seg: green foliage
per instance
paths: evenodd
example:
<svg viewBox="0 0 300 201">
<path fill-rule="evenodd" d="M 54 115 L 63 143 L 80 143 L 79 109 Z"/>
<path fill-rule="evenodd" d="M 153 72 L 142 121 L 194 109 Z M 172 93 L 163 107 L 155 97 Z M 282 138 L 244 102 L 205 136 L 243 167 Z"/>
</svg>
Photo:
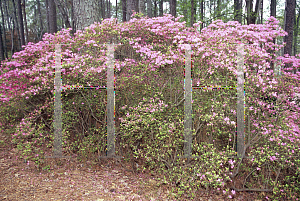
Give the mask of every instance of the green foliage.
<svg viewBox="0 0 300 201">
<path fill-rule="evenodd" d="M 120 131 L 125 134 L 122 135 L 121 147 L 130 147 L 135 158 L 146 162 L 141 167 L 142 171 L 146 168 L 152 171 L 164 173 L 169 176 L 169 183 L 180 183 L 177 190 L 179 195 L 184 192 L 188 192 L 194 190 L 194 186 L 198 186 L 209 188 L 224 187 L 226 181 L 230 181 L 228 169 L 225 168 L 228 160 L 227 156 L 233 154 L 229 146 L 223 153 L 219 153 L 211 144 L 203 143 L 199 144 L 195 143 L 193 147 L 193 156 L 200 157 L 185 168 L 181 168 L 185 161 L 176 157 L 183 155 L 184 132 L 183 125 L 183 112 L 179 110 L 175 107 L 171 108 L 167 107 L 162 101 L 163 97 L 161 94 L 156 94 L 154 98 L 146 99 L 146 98 L 135 107 L 129 107 L 124 106 L 122 109 L 126 117 L 121 119 Z M 199 175 L 204 175 L 204 178 L 199 179 Z"/>
</svg>

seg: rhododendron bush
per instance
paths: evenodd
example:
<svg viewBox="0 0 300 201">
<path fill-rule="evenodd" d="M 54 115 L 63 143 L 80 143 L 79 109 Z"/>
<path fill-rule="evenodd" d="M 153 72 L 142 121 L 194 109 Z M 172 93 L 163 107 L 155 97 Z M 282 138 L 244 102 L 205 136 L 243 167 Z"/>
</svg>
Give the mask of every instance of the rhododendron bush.
<svg viewBox="0 0 300 201">
<path fill-rule="evenodd" d="M 278 25 L 278 21 L 273 16 L 263 25 L 241 25 L 237 22 L 224 23 L 219 19 L 200 32 L 196 31 L 200 23 L 194 24 L 194 28 L 186 28 L 184 23 L 177 22 L 182 16 L 172 20 L 172 16 L 167 15 L 163 17 L 133 19 L 125 23 L 116 23 L 115 19 L 107 19 L 101 23 L 95 23 L 81 31 L 77 31 L 72 38 L 69 30 L 64 29 L 56 34 L 45 34 L 42 41 L 35 44 L 29 43 L 23 51 L 14 54 L 12 60 L 2 62 L 1 75 L 1 121 L 5 125 L 4 129 L 12 135 L 12 140 L 28 160 L 35 160 L 37 165 L 42 165 L 44 154 L 43 145 L 51 146 L 53 142 L 54 76 L 55 44 L 62 43 L 62 83 L 69 85 L 100 86 L 99 82 L 106 86 L 106 74 L 107 59 L 105 42 L 115 43 L 115 75 L 117 139 L 121 146 L 117 150 L 125 155 L 131 152 L 140 163 L 142 172 L 147 169 L 163 172 L 173 185 L 177 185 L 177 193 L 192 192 L 202 187 L 215 188 L 231 195 L 228 189 L 233 186 L 232 181 L 241 176 L 247 182 L 254 169 L 261 170 L 262 175 L 268 171 L 283 175 L 283 170 L 290 168 L 294 176 L 299 174 L 299 163 L 299 105 L 289 101 L 299 86 L 300 75 L 283 72 L 281 77 L 274 76 L 273 70 L 269 70 L 271 62 L 283 68 L 287 63 L 291 63 L 293 68 L 299 68 L 299 55 L 292 57 L 288 55 L 277 57 L 271 50 L 277 51 L 284 46 L 272 43 L 274 38 L 282 37 L 287 34 Z M 105 150 L 105 91 L 93 90 L 67 90 L 62 92 L 63 112 L 63 146 L 65 152 L 77 152 L 87 156 Z M 183 119 L 184 111 L 183 100 L 185 44 L 192 45 L 193 86 L 206 86 L 211 85 L 236 86 L 237 53 L 237 44 L 246 44 L 244 48 L 246 121 L 245 128 L 245 139 L 246 155 L 254 158 L 241 160 L 227 158 L 234 153 L 234 136 L 236 115 L 236 90 L 225 90 L 193 89 L 193 156 L 200 156 L 197 160 L 193 158 L 186 168 L 187 161 L 175 157 L 183 155 L 184 133 Z M 283 183 L 277 175 L 272 174 L 265 185 L 285 197 Z M 262 94 L 277 98 L 276 116 L 270 117 L 273 106 L 261 99 Z M 201 123 L 208 130 L 204 137 L 209 136 L 210 140 L 201 140 L 196 130 Z M 256 178 L 248 187 L 253 188 L 262 188 Z M 93 123 L 102 127 L 93 127 Z M 241 185 L 235 188 L 245 188 Z"/>
</svg>

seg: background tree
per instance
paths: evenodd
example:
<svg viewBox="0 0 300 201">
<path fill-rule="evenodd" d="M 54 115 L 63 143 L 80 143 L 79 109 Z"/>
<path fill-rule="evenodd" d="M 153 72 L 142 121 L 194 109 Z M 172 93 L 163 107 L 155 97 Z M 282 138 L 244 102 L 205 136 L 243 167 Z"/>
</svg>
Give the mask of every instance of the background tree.
<svg viewBox="0 0 300 201">
<path fill-rule="evenodd" d="M 147 16 L 150 18 L 152 18 L 153 14 L 152 16 L 152 0 L 147 0 Z"/>
<path fill-rule="evenodd" d="M 75 18 L 76 30 L 83 30 L 85 26 L 86 27 L 94 23 L 95 22 L 99 22 L 100 20 L 99 11 L 96 0 L 90 1 L 85 1 L 75 0 L 73 1 L 74 5 L 74 14 Z"/>
<path fill-rule="evenodd" d="M 25 46 L 25 39 L 24 30 L 23 17 L 22 13 L 21 0 L 19 0 L 17 1 L 18 9 L 18 15 L 20 26 L 20 34 L 21 46 Z M 22 50 L 22 47 L 21 48 Z"/>
<path fill-rule="evenodd" d="M 294 29 L 295 11 L 295 7 L 296 1 L 294 0 L 286 0 L 285 15 L 285 26 L 284 30 L 288 33 L 288 35 L 284 37 L 284 42 L 286 42 L 286 46 L 284 48 L 284 54 L 287 54 L 292 55 L 293 34 Z M 287 68 L 291 67 L 291 65 L 286 65 Z"/>
<path fill-rule="evenodd" d="M 270 5 L 270 16 L 272 16 L 276 18 L 276 4 L 277 6 L 276 0 L 271 0 Z M 272 69 L 274 73 L 274 64 L 271 60 L 270 68 L 271 66 L 271 71 Z M 270 53 L 272 54 L 275 52 L 271 50 Z M 277 40 L 273 39 L 273 43 L 277 42 L 275 41 Z"/>
<path fill-rule="evenodd" d="M 159 16 L 163 16 L 163 0 L 160 0 L 159 3 Z"/>
<path fill-rule="evenodd" d="M 255 9 L 253 12 L 253 0 L 246 0 L 246 4 L 247 16 L 247 25 L 252 24 L 256 24 L 256 22 L 259 10 L 259 5 L 260 5 L 262 0 L 256 0 Z"/>
<path fill-rule="evenodd" d="M 50 25 L 49 33 L 56 33 L 57 31 L 57 21 L 56 10 L 56 6 L 54 0 L 48 0 L 49 6 L 49 27 Z"/>
<path fill-rule="evenodd" d="M 294 47 L 293 51 L 293 55 L 296 55 L 297 53 L 297 46 L 298 40 L 299 28 L 300 12 L 300 7 L 299 5 L 295 5 L 297 6 L 297 17 L 295 17 L 294 30 L 294 35 L 293 33 L 294 37 L 293 42 L 294 42 L 293 47 Z"/>
<path fill-rule="evenodd" d="M 121 0 L 122 2 L 122 21 L 125 22 L 126 22 L 127 18 L 127 4 L 126 0 Z"/>
<path fill-rule="evenodd" d="M 140 0 L 139 3 L 139 9 L 140 13 L 141 13 L 145 15 L 146 15 L 145 8 L 145 0 Z"/>
<path fill-rule="evenodd" d="M 127 14 L 126 19 L 128 22 L 131 18 L 131 14 L 132 16 L 134 9 L 135 11 L 135 7 L 134 0 L 127 0 L 127 6 L 126 4 L 127 8 L 127 13 L 125 14 Z M 147 8 L 148 10 L 148 7 Z"/>
<path fill-rule="evenodd" d="M 0 42 L 0 51 L 1 61 L 5 60 L 4 51 L 3 45 L 2 34 L 2 29 L 0 24 L 0 35 L 1 33 Z"/>
<path fill-rule="evenodd" d="M 200 21 L 203 22 L 204 22 L 205 10 L 204 0 L 200 0 Z M 202 23 L 200 27 L 200 31 L 203 29 L 204 23 Z"/>
<path fill-rule="evenodd" d="M 196 20 L 196 8 L 195 1 L 193 0 L 191 0 L 191 21 L 190 26 L 192 27 Z"/>
<path fill-rule="evenodd" d="M 0 1 L 0 8 L 2 21 L 3 33 L 3 44 L 4 54 L 5 58 L 3 59 L 8 58 L 7 50 L 6 39 L 6 34 L 5 21 L 3 11 L 3 7 L 2 9 L 3 5 L 3 1 Z M 2 39 L 2 34 L 1 37 Z"/>
<path fill-rule="evenodd" d="M 169 0 L 170 2 L 170 14 L 175 17 L 176 17 L 176 7 L 177 1 L 175 0 Z"/>
<path fill-rule="evenodd" d="M 28 33 L 27 20 L 26 15 L 25 4 L 25 0 L 22 0 L 22 5 L 21 3 L 22 9 L 22 11 L 24 18 L 23 17 L 24 21 L 25 35 L 25 43 L 27 46 L 28 42 L 28 37 L 29 39 Z"/>
<path fill-rule="evenodd" d="M 18 9 L 16 9 L 15 0 L 12 0 L 13 10 L 14 11 L 13 14 L 13 24 L 16 28 L 17 34 L 18 35 L 17 38 L 18 44 L 17 42 L 18 46 L 18 50 L 21 50 L 21 45 L 20 32 L 19 23 L 17 19 L 17 14 L 16 10 Z"/>
</svg>

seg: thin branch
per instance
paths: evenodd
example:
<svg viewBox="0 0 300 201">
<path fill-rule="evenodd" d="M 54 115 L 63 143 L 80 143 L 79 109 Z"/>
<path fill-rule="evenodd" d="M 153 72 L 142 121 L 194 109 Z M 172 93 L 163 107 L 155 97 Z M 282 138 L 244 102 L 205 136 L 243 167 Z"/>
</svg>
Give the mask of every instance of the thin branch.
<svg viewBox="0 0 300 201">
<path fill-rule="evenodd" d="M 94 118 L 95 120 L 102 123 L 102 121 L 98 120 L 94 115 L 92 110 L 90 106 L 90 104 L 82 92 L 81 90 L 80 93 L 81 93 L 83 97 L 86 101 L 87 102 L 91 112 L 91 114 Z"/>
<path fill-rule="evenodd" d="M 273 189 L 259 189 L 255 188 L 251 189 L 252 188 L 244 189 L 246 188 L 242 189 L 238 189 L 234 187 L 232 187 L 232 189 L 238 192 L 245 191 L 261 192 L 273 192 Z"/>
</svg>

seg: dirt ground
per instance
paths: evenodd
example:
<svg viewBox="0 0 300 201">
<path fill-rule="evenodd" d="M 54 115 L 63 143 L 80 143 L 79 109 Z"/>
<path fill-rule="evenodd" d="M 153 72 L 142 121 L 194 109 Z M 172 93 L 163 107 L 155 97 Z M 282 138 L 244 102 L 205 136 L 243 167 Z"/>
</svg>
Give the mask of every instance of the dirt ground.
<svg viewBox="0 0 300 201">
<path fill-rule="evenodd" d="M 128 171 L 128 169 L 132 169 L 129 163 L 122 162 L 122 166 L 118 161 L 106 159 L 101 162 L 93 162 L 87 161 L 84 163 L 80 162 L 74 157 L 70 159 L 47 159 L 47 164 L 53 167 L 48 170 L 38 170 L 31 161 L 25 163 L 24 159 L 19 159 L 17 149 L 8 143 L 0 148 L 0 200 L 8 200 L 12 201 L 17 200 L 53 200 L 57 201 L 68 200 L 91 200 L 96 201 L 117 200 L 152 200 L 177 200 L 171 193 L 172 189 L 171 185 L 162 183 L 157 179 L 163 176 Z M 206 200 L 210 201 L 223 200 L 236 200 L 251 201 L 256 200 L 257 195 L 253 193 L 243 192 L 237 192 L 234 199 L 229 199 L 222 195 L 204 190 L 195 192 L 196 196 L 195 200 Z M 188 195 L 184 195 L 180 200 L 191 200 Z"/>
</svg>

